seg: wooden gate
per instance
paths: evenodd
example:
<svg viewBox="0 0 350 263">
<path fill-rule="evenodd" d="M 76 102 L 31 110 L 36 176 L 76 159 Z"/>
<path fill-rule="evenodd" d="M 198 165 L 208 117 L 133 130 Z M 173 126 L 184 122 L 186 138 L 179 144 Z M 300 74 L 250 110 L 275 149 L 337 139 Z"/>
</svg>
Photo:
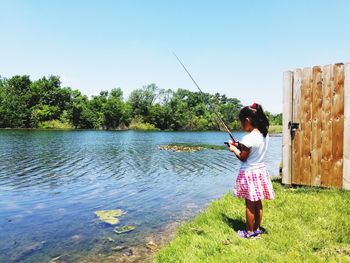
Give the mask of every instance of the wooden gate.
<svg viewBox="0 0 350 263">
<path fill-rule="evenodd" d="M 339 63 L 322 67 L 318 66 L 284 72 L 283 140 L 283 161 L 282 182 L 286 184 L 332 187 L 350 189 L 350 64 Z"/>
</svg>

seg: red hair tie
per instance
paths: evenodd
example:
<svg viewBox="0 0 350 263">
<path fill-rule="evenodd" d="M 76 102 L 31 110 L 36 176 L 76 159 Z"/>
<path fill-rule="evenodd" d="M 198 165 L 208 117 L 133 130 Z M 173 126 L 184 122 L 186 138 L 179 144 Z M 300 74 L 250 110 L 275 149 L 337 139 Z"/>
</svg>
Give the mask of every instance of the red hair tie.
<svg viewBox="0 0 350 263">
<path fill-rule="evenodd" d="M 257 103 L 253 103 L 251 106 L 251 108 L 256 109 L 257 107 Z"/>
</svg>

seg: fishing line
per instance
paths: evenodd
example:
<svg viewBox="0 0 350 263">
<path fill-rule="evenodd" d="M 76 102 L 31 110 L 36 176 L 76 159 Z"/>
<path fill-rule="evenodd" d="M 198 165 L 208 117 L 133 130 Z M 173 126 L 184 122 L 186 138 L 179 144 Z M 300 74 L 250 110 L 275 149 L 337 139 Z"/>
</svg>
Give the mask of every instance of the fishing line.
<svg viewBox="0 0 350 263">
<path fill-rule="evenodd" d="M 223 125 L 226 131 L 229 135 L 233 142 L 238 142 L 232 134 L 230 130 L 218 113 L 209 101 L 209 99 L 208 98 L 207 103 L 214 114 L 216 115 L 219 125 L 220 127 L 220 123 Z M 203 98 L 205 94 L 204 93 L 199 86 L 190 73 L 184 65 L 177 55 L 173 52 L 173 54 L 176 58 L 180 64 L 186 72 L 193 82 L 203 96 Z M 224 143 L 227 144 L 229 143 Z"/>
</svg>

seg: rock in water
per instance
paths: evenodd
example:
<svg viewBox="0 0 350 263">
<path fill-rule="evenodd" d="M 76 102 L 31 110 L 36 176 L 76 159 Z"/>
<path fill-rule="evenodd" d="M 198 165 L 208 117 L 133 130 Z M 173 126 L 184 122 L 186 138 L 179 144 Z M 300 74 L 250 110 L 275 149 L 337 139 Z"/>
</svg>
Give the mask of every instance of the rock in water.
<svg viewBox="0 0 350 263">
<path fill-rule="evenodd" d="M 37 242 L 24 247 L 21 252 L 20 252 L 15 256 L 11 258 L 15 261 L 15 262 L 24 260 L 24 259 L 28 257 L 34 253 L 40 250 L 46 242 L 47 241 L 43 241 L 41 242 Z"/>
<path fill-rule="evenodd" d="M 128 226 L 124 226 L 116 228 L 114 230 L 115 233 L 120 234 L 129 232 L 135 229 L 136 228 L 135 226 L 127 225 Z"/>
<path fill-rule="evenodd" d="M 62 256 L 58 256 L 53 258 L 48 262 L 51 263 L 58 263 L 60 261 L 61 257 Z"/>
<path fill-rule="evenodd" d="M 126 213 L 126 212 L 123 211 L 119 209 L 115 209 L 117 210 L 103 210 L 95 211 L 95 213 L 99 218 L 102 221 L 111 225 L 115 225 L 119 223 L 119 219 L 116 217 L 118 217 Z"/>
<path fill-rule="evenodd" d="M 114 242 L 115 240 L 113 238 L 109 237 L 107 239 L 108 242 Z"/>
<path fill-rule="evenodd" d="M 120 251 L 128 248 L 125 246 L 114 246 L 116 247 L 112 247 L 111 250 L 116 251 Z"/>
<path fill-rule="evenodd" d="M 146 247 L 152 251 L 155 251 L 157 249 L 157 245 L 152 241 L 151 241 L 147 243 L 146 246 Z"/>
</svg>

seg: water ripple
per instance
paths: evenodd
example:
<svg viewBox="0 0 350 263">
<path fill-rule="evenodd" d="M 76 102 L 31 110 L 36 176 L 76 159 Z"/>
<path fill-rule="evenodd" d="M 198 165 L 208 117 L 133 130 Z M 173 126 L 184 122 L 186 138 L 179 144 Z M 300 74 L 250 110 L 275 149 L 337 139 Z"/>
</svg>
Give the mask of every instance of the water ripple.
<svg viewBox="0 0 350 263">
<path fill-rule="evenodd" d="M 137 231 L 131 233 L 121 241 L 134 243 L 145 233 L 159 229 L 167 223 L 191 215 L 209 202 L 230 190 L 240 164 L 229 151 L 220 151 L 208 150 L 190 153 L 159 151 L 157 145 L 178 142 L 184 142 L 220 144 L 227 139 L 226 134 L 218 132 L 196 132 L 192 133 L 182 132 L 117 132 L 83 131 L 62 132 L 58 131 L 0 131 L 0 212 L 1 252 L 6 251 L 6 255 L 1 253 L 0 260 L 11 262 L 12 253 L 19 253 L 22 247 L 27 247 L 42 241 L 46 242 L 42 249 L 25 259 L 26 262 L 49 261 L 49 256 L 66 253 L 85 253 L 95 248 L 98 242 L 103 242 L 104 237 L 111 235 L 111 228 L 99 223 L 94 214 L 96 209 L 113 209 L 120 208 L 129 212 L 121 218 L 122 224 L 137 224 Z M 280 157 L 281 138 L 271 138 L 272 149 L 267 157 L 271 170 L 277 170 Z M 72 237 L 84 236 L 83 241 L 72 243 Z M 14 242 L 19 245 L 12 249 Z"/>
</svg>

